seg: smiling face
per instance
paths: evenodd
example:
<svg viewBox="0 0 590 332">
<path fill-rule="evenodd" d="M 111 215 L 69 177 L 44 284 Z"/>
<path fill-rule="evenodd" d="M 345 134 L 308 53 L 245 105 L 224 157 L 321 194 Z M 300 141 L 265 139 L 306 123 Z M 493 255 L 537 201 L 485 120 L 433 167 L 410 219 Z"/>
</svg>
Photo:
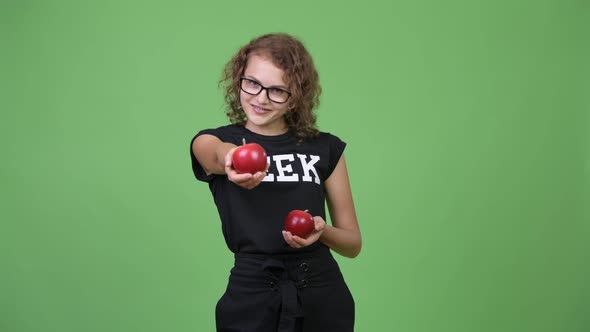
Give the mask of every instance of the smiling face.
<svg viewBox="0 0 590 332">
<path fill-rule="evenodd" d="M 285 114 L 289 111 L 289 102 L 283 103 L 278 103 L 274 102 L 268 98 L 268 90 L 264 89 L 256 95 L 249 94 L 240 89 L 240 103 L 247 117 L 245 127 L 250 130 L 259 134 L 266 135 L 279 135 L 285 133 L 288 128 L 285 118 Z M 249 58 L 244 72 L 243 77 L 256 82 L 265 87 L 271 88 L 277 88 L 282 90 L 289 91 L 289 88 L 283 79 L 284 71 L 273 64 L 269 58 L 258 54 L 252 54 Z"/>
</svg>

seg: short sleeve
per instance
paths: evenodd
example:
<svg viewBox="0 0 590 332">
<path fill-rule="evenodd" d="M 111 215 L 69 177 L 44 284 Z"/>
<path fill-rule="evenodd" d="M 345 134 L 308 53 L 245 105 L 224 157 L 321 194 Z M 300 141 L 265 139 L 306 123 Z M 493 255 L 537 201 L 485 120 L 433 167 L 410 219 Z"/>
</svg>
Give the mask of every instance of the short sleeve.
<svg viewBox="0 0 590 332">
<path fill-rule="evenodd" d="M 336 167 L 338 162 L 340 159 L 346 147 L 346 143 L 336 136 L 330 134 L 328 135 L 329 145 L 329 164 L 326 179 L 330 176 Z"/>
<path fill-rule="evenodd" d="M 193 172 L 196 179 L 205 182 L 211 182 L 215 178 L 216 174 L 211 174 L 207 175 L 204 169 L 195 156 L 193 151 L 192 146 L 196 138 L 202 135 L 207 134 L 212 135 L 218 138 L 222 141 L 225 141 L 225 136 L 220 128 L 215 129 L 205 129 L 198 132 L 193 138 L 190 143 L 189 147 L 192 165 Z"/>
</svg>

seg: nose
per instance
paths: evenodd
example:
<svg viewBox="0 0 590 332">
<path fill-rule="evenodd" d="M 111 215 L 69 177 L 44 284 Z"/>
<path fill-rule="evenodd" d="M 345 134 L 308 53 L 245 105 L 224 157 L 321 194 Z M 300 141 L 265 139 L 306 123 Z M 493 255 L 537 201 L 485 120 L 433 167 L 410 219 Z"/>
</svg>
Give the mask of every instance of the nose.
<svg viewBox="0 0 590 332">
<path fill-rule="evenodd" d="M 266 89 L 264 88 L 263 88 L 256 97 L 256 101 L 259 103 L 263 104 L 264 103 L 268 103 L 269 101 L 267 93 L 268 93 Z"/>
</svg>

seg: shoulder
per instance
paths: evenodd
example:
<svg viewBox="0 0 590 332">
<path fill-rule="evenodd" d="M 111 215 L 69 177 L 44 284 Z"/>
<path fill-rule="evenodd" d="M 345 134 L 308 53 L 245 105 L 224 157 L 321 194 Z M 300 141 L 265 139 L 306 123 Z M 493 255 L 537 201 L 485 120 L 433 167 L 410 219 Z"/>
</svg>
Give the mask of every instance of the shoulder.
<svg viewBox="0 0 590 332">
<path fill-rule="evenodd" d="M 338 136 L 332 133 L 324 131 L 320 131 L 316 136 L 312 138 L 307 140 L 305 144 L 311 149 L 320 153 L 324 153 L 328 155 L 330 159 L 330 164 L 335 164 L 339 159 L 345 149 L 347 144 Z"/>
<path fill-rule="evenodd" d="M 328 132 L 320 131 L 318 136 L 328 140 L 341 140 L 340 137 L 330 132 Z"/>
<path fill-rule="evenodd" d="M 309 140 L 310 145 L 311 144 L 317 144 L 322 145 L 337 146 L 346 145 L 346 143 L 338 136 L 330 132 L 328 132 L 320 131 L 317 135 Z"/>
<path fill-rule="evenodd" d="M 243 135 L 245 129 L 241 126 L 230 124 L 231 125 L 226 125 L 215 128 L 209 128 L 200 130 L 194 137 L 193 140 L 199 136 L 207 134 L 212 135 L 218 138 L 223 141 L 232 140 L 232 137 Z"/>
<path fill-rule="evenodd" d="M 211 133 L 209 132 L 215 133 L 234 134 L 238 134 L 244 132 L 244 127 L 233 124 L 228 124 L 230 125 L 226 125 L 215 128 L 209 128 L 201 130 L 199 133 L 204 132 Z"/>
<path fill-rule="evenodd" d="M 326 159 L 327 164 L 326 169 L 324 173 L 324 179 L 327 179 L 334 170 L 344 151 L 347 144 L 337 136 L 329 132 L 321 131 L 315 137 L 309 140 L 309 146 L 313 146 L 313 150 L 317 152 Z"/>
</svg>

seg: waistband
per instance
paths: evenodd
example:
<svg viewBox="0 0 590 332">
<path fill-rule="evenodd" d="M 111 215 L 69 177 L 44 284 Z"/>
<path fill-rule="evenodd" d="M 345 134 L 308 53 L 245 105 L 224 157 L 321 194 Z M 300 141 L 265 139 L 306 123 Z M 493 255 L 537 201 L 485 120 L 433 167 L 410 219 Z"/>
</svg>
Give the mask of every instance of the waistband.
<svg viewBox="0 0 590 332">
<path fill-rule="evenodd" d="M 317 282 L 321 283 L 322 274 L 320 270 L 325 269 L 334 260 L 330 251 L 327 247 L 309 252 L 282 254 L 271 254 L 234 253 L 235 263 L 232 273 L 242 280 L 245 276 L 268 283 L 268 287 L 280 297 L 280 305 L 278 332 L 292 331 L 298 318 L 303 317 L 303 312 L 299 298 L 299 291 Z"/>
<path fill-rule="evenodd" d="M 247 258 L 263 260 L 270 258 L 286 261 L 292 261 L 304 259 L 309 259 L 325 257 L 330 257 L 331 253 L 329 248 L 325 246 L 319 246 L 316 250 L 310 251 L 305 251 L 289 253 L 279 254 L 250 253 L 242 252 L 234 253 L 235 260 L 240 259 Z"/>
</svg>

